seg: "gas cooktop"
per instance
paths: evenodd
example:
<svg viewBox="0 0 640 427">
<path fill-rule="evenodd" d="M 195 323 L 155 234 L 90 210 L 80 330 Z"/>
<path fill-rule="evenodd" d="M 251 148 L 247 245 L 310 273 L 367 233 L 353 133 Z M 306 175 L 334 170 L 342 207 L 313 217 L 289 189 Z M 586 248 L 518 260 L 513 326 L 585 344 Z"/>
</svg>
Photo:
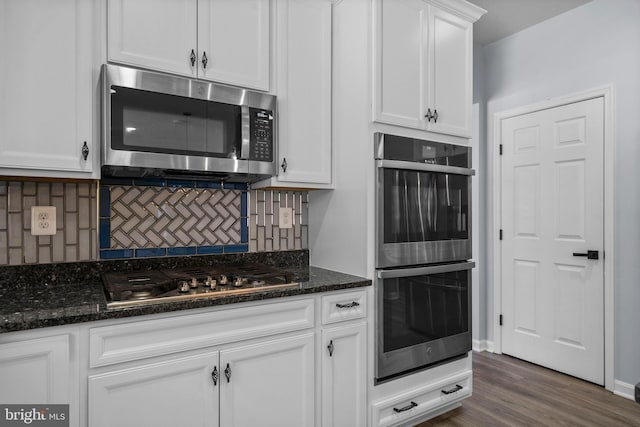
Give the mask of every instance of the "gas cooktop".
<svg viewBox="0 0 640 427">
<path fill-rule="evenodd" d="M 146 304 L 168 302 L 198 298 L 208 298 L 225 295 L 249 293 L 271 289 L 296 287 L 300 284 L 292 282 L 292 274 L 279 269 L 260 264 L 243 264 L 236 265 L 200 266 L 169 269 L 127 272 L 109 272 L 103 274 L 103 283 L 107 300 L 107 308 L 123 307 Z"/>
</svg>

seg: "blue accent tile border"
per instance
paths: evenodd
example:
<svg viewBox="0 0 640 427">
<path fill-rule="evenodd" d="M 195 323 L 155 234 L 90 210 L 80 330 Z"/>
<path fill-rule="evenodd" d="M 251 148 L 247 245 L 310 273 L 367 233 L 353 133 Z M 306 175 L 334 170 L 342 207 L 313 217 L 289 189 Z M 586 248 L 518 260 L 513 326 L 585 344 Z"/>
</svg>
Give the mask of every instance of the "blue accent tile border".
<svg viewBox="0 0 640 427">
<path fill-rule="evenodd" d="M 110 249 L 110 234 L 111 228 L 110 230 L 111 223 L 110 225 L 110 220 L 107 216 L 107 218 L 100 218 L 99 223 L 99 245 L 100 249 Z"/>
<path fill-rule="evenodd" d="M 223 246 L 199 246 L 201 247 L 197 247 L 197 254 L 219 254 L 223 253 Z"/>
<path fill-rule="evenodd" d="M 171 248 L 167 248 L 167 255 L 172 256 L 174 256 L 193 255 L 197 253 L 197 247 L 173 247 Z"/>
<path fill-rule="evenodd" d="M 140 249 L 135 249 L 135 257 L 153 257 L 166 256 L 167 252 L 167 248 L 142 248 Z"/>
<path fill-rule="evenodd" d="M 248 245 L 246 244 L 241 244 L 239 245 L 227 245 L 223 247 L 224 249 L 224 253 L 235 253 L 248 252 Z"/>
<path fill-rule="evenodd" d="M 134 253 L 134 249 L 118 249 L 114 250 L 100 250 L 100 258 L 103 259 L 130 258 L 133 258 Z"/>
</svg>

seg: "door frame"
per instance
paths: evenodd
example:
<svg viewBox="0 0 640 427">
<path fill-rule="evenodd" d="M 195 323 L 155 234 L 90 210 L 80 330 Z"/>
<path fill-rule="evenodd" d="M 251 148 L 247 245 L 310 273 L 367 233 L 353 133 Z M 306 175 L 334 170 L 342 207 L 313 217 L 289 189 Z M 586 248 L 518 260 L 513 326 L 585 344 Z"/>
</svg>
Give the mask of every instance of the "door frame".
<svg viewBox="0 0 640 427">
<path fill-rule="evenodd" d="M 494 332 L 493 352 L 502 354 L 502 337 L 499 316 L 502 311 L 502 269 L 501 242 L 498 236 L 502 221 L 501 214 L 502 192 L 502 164 L 499 149 L 502 138 L 501 126 L 503 120 L 513 117 L 600 97 L 604 100 L 604 233 L 604 244 L 602 261 L 604 265 L 604 370 L 605 389 L 613 392 L 615 387 L 614 368 L 614 340 L 615 336 L 614 317 L 614 299 L 615 295 L 614 282 L 614 192 L 614 163 L 615 146 L 614 113 L 614 88 L 612 83 L 608 85 L 582 92 L 550 99 L 493 114 L 493 137 L 488 138 L 493 142 L 492 152 L 493 162 L 493 224 L 493 233 L 488 237 L 492 248 L 494 279 L 493 288 L 493 313 L 489 313 Z"/>
</svg>

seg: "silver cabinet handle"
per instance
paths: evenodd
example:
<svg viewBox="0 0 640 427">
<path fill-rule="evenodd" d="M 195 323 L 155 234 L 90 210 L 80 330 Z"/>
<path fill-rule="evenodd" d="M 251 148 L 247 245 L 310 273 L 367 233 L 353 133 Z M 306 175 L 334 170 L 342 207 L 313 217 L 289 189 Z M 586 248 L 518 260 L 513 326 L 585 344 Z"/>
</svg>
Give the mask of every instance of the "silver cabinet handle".
<svg viewBox="0 0 640 427">
<path fill-rule="evenodd" d="M 207 54 L 206 56 L 206 52 L 207 51 L 203 52 L 201 63 L 202 63 L 203 69 L 206 69 L 208 61 Z"/>
<path fill-rule="evenodd" d="M 212 372 L 211 374 L 214 385 L 215 386 L 216 386 L 219 378 L 217 367 L 217 365 Z"/>
<path fill-rule="evenodd" d="M 452 388 L 448 390 L 441 390 L 442 393 L 446 395 L 451 394 L 463 389 L 463 387 L 457 384 Z"/>
<path fill-rule="evenodd" d="M 191 50 L 190 58 L 190 62 L 192 67 L 195 66 L 196 60 L 197 62 L 197 57 L 195 53 L 194 49 Z"/>
<path fill-rule="evenodd" d="M 81 151 L 83 158 L 86 161 L 90 152 L 89 148 L 86 141 L 84 141 Z"/>
<path fill-rule="evenodd" d="M 433 112 L 432 118 L 434 119 L 434 123 L 438 122 L 437 121 L 438 117 L 437 109 L 434 109 L 434 114 Z"/>
<path fill-rule="evenodd" d="M 334 351 L 334 347 L 332 339 L 327 347 L 327 348 L 329 352 L 329 356 L 332 357 Z"/>
<path fill-rule="evenodd" d="M 407 411 L 413 408 L 418 406 L 418 404 L 412 401 L 411 400 L 410 404 L 402 408 L 393 408 L 394 412 L 398 413 Z"/>
<path fill-rule="evenodd" d="M 336 307 L 339 308 L 349 308 L 356 307 L 360 305 L 358 302 L 354 301 L 353 301 L 350 303 L 344 304 L 336 303 Z"/>
<path fill-rule="evenodd" d="M 230 382 L 231 374 L 231 369 L 229 365 L 229 363 L 227 363 L 226 368 L 224 372 L 228 383 Z"/>
<path fill-rule="evenodd" d="M 286 174 L 287 166 L 288 166 L 287 163 L 286 158 L 283 158 L 283 162 L 282 162 L 281 166 L 283 170 L 283 172 L 285 172 Z"/>
</svg>

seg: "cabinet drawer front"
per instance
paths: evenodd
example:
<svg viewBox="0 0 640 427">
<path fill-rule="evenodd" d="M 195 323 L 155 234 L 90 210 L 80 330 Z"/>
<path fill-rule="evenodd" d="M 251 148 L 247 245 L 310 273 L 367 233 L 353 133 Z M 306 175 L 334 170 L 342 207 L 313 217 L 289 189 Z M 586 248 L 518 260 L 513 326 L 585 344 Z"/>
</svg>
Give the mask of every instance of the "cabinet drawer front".
<svg viewBox="0 0 640 427">
<path fill-rule="evenodd" d="M 373 426 L 384 427 L 404 423 L 412 419 L 424 416 L 430 412 L 436 413 L 444 407 L 454 404 L 471 395 L 472 389 L 472 372 L 470 370 L 411 391 L 395 397 L 374 403 L 372 407 L 372 414 Z"/>
<path fill-rule="evenodd" d="M 334 295 L 322 296 L 322 324 L 328 324 L 366 317 L 366 291 L 358 291 L 356 292 L 342 293 Z"/>
<path fill-rule="evenodd" d="M 310 328 L 314 326 L 314 299 L 299 300 L 248 307 L 226 309 L 214 312 L 140 321 L 117 325 L 91 328 L 90 333 L 90 367 L 96 367 L 221 344 Z"/>
</svg>

